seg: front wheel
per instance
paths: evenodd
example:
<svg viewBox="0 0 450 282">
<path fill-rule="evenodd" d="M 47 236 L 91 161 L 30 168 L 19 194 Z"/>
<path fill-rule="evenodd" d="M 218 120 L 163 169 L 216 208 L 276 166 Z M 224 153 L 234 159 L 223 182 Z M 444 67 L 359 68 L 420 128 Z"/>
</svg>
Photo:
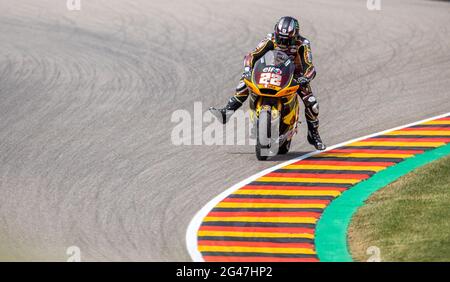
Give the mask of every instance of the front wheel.
<svg viewBox="0 0 450 282">
<path fill-rule="evenodd" d="M 261 140 L 270 140 L 271 135 L 271 115 L 270 111 L 264 110 L 262 110 L 259 115 L 259 117 L 257 123 L 257 140 L 255 148 L 257 160 L 267 160 L 268 158 L 267 149 L 271 148 L 270 147 L 270 141 L 269 144 L 263 144 L 262 145 Z M 268 142 L 263 142 L 266 143 Z"/>
</svg>

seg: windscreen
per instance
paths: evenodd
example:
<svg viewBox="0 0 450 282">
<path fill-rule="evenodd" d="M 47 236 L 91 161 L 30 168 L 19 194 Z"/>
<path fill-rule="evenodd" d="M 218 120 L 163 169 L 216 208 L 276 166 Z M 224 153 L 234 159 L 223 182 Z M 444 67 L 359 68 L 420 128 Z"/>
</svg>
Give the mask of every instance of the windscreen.
<svg viewBox="0 0 450 282">
<path fill-rule="evenodd" d="M 256 62 L 253 73 L 253 80 L 256 85 L 261 89 L 266 88 L 278 90 L 282 89 L 289 85 L 290 80 L 293 75 L 295 67 L 294 64 L 284 52 L 278 51 L 269 51 L 260 59 Z"/>
</svg>

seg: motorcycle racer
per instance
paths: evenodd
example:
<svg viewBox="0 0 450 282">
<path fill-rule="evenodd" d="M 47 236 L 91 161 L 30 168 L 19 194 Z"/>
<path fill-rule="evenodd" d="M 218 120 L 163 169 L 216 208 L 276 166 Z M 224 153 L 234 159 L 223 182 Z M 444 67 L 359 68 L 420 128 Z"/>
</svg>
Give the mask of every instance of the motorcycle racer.
<svg viewBox="0 0 450 282">
<path fill-rule="evenodd" d="M 230 98 L 226 106 L 218 109 L 211 107 L 210 111 L 224 124 L 228 121 L 231 116 L 247 99 L 250 93 L 243 79 L 251 77 L 252 68 L 256 61 L 263 57 L 265 53 L 271 50 L 279 50 L 285 52 L 294 62 L 296 67 L 294 77 L 300 87 L 297 93 L 305 105 L 305 115 L 308 127 L 308 132 L 307 141 L 318 150 L 325 150 L 326 146 L 322 141 L 318 131 L 319 125 L 319 104 L 310 87 L 310 83 L 316 75 L 316 71 L 312 61 L 311 49 L 309 40 L 299 34 L 299 22 L 294 17 L 282 17 L 275 26 L 274 32 L 270 34 L 249 54 L 244 59 L 244 71 L 235 92 L 234 96 Z"/>
</svg>

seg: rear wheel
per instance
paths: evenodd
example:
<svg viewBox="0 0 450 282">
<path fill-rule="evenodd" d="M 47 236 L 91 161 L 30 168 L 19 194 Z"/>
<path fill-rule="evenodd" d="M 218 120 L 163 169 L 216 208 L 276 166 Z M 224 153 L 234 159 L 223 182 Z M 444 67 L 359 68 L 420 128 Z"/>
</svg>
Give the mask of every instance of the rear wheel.
<svg viewBox="0 0 450 282">
<path fill-rule="evenodd" d="M 287 141 L 285 141 L 282 146 L 279 147 L 278 154 L 284 155 L 282 154 L 287 154 L 289 151 L 291 143 L 291 140 Z"/>
<path fill-rule="evenodd" d="M 270 141 L 266 145 L 267 141 L 270 140 L 271 135 L 271 115 L 270 111 L 264 110 L 262 110 L 259 115 L 259 117 L 257 123 L 257 143 L 255 147 L 256 155 L 257 159 L 260 160 L 267 160 L 268 158 L 267 150 L 270 148 Z M 262 140 L 266 140 L 266 142 L 261 142 Z"/>
</svg>

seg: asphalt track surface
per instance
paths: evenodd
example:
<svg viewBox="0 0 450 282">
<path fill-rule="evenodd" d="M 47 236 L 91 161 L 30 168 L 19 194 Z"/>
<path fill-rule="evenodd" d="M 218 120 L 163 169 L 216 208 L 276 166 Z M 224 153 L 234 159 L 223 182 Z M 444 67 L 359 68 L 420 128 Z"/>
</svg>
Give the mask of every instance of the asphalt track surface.
<svg viewBox="0 0 450 282">
<path fill-rule="evenodd" d="M 447 112 L 450 108 L 450 5 L 442 1 L 408 0 L 382 1 L 382 11 L 367 11 L 366 1 L 356 0 L 265 1 L 257 0 L 246 1 L 224 0 L 154 1 L 82 0 L 82 11 L 68 11 L 65 1 L 0 0 L 0 260 L 66 260 L 66 248 L 73 245 L 80 247 L 83 260 L 141 261 L 190 261 L 184 238 L 189 221 L 200 208 L 219 193 L 252 174 L 313 149 L 305 143 L 304 131 L 296 137 L 290 156 L 257 163 L 252 146 L 173 146 L 170 139 L 174 124 L 170 120 L 172 112 L 184 108 L 192 113 L 194 101 L 202 101 L 204 108 L 223 104 L 236 85 L 242 68 L 242 59 L 273 27 L 275 20 L 284 14 L 300 17 L 303 34 L 310 39 L 318 75 L 312 84 L 321 104 L 321 132 L 326 143 L 333 144 Z"/>
</svg>

